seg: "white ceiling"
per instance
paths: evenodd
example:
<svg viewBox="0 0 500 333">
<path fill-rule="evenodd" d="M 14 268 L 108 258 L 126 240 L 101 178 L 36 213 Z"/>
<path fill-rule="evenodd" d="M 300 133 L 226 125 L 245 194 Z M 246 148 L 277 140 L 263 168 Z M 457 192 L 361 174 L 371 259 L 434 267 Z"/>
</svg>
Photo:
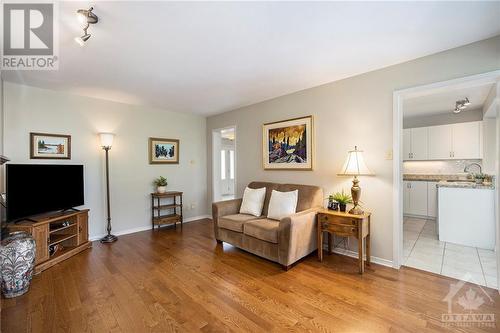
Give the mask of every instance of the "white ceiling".
<svg viewBox="0 0 500 333">
<path fill-rule="evenodd" d="M 197 113 L 203 115 L 215 114 L 286 94 L 459 46 L 500 34 L 500 2 L 285 2 L 94 2 L 60 2 L 60 65 L 58 71 L 22 71 L 1 73 L 5 80 L 127 103 L 155 106 L 172 111 Z M 84 47 L 79 47 L 72 39 L 82 33 L 74 12 L 80 8 L 86 8 L 92 4 L 100 22 L 88 30 L 93 35 Z"/>
<path fill-rule="evenodd" d="M 476 86 L 463 88 L 461 87 L 456 88 L 451 86 L 444 91 L 438 93 L 407 99 L 403 102 L 404 117 L 407 118 L 419 116 L 428 116 L 447 113 L 451 114 L 455 107 L 456 101 L 465 99 L 467 97 L 471 103 L 463 112 L 470 110 L 482 109 L 487 97 L 494 85 L 493 83 L 489 83 Z"/>
</svg>

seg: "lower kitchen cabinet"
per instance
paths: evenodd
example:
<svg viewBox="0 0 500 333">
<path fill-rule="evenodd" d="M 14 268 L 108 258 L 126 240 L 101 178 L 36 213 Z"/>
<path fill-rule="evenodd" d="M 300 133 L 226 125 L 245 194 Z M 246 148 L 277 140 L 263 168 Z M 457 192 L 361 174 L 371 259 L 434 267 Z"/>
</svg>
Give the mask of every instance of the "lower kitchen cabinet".
<svg viewBox="0 0 500 333">
<path fill-rule="evenodd" d="M 437 216 L 437 182 L 427 182 L 427 216 L 434 218 L 438 217 Z"/>
<path fill-rule="evenodd" d="M 418 181 L 404 181 L 404 214 L 418 216 L 435 218 L 437 213 L 437 193 L 436 182 Z"/>
</svg>

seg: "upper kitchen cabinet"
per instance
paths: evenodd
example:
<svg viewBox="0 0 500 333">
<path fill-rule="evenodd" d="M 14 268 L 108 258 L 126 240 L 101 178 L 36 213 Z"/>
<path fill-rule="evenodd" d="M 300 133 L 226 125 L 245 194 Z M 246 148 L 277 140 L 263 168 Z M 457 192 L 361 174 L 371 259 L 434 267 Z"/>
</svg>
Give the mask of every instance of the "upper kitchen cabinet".
<svg viewBox="0 0 500 333">
<path fill-rule="evenodd" d="M 461 159 L 482 159 L 483 152 L 482 141 L 482 121 L 470 122 L 418 128 L 405 129 L 403 133 L 403 144 L 404 160 L 438 160 Z"/>
<path fill-rule="evenodd" d="M 452 159 L 452 144 L 453 138 L 452 131 L 453 133 L 452 126 L 454 125 L 442 125 L 440 126 L 433 126 L 428 128 L 428 134 L 429 150 L 428 155 L 430 160 Z"/>
<path fill-rule="evenodd" d="M 428 127 L 423 127 L 419 128 L 405 129 L 403 131 L 403 156 L 404 160 L 428 160 Z"/>
<path fill-rule="evenodd" d="M 466 123 L 459 123 L 453 125 L 453 142 L 452 157 L 456 159 L 482 159 L 482 122 L 468 122 Z"/>
</svg>

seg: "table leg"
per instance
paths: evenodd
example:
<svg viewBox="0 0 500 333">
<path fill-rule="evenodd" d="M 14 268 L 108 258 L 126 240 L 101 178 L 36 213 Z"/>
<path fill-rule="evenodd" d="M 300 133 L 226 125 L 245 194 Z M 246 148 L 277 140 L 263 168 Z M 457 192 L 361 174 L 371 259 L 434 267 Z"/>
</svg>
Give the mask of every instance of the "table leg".
<svg viewBox="0 0 500 333">
<path fill-rule="evenodd" d="M 371 251 L 370 228 L 370 217 L 368 217 L 368 233 L 366 237 L 366 264 L 369 265 L 370 265 L 371 261 Z"/>
<path fill-rule="evenodd" d="M 333 250 L 332 244 L 333 240 L 332 240 L 333 238 L 331 233 L 328 233 L 328 252 L 331 256 L 332 252 L 332 248 Z"/>
<path fill-rule="evenodd" d="M 371 257 L 371 253 L 370 249 L 371 245 L 370 239 L 370 235 L 368 234 L 366 237 L 366 264 L 369 265 L 370 265 L 371 261 L 370 259 Z"/>
<path fill-rule="evenodd" d="M 318 250 L 318 258 L 321 263 L 323 260 L 323 232 L 318 228 L 317 242 Z"/>
<path fill-rule="evenodd" d="M 364 273 L 364 261 L 363 257 L 364 253 L 364 239 L 362 235 L 362 233 L 358 233 L 358 254 L 359 268 L 359 272 L 360 274 Z"/>
</svg>

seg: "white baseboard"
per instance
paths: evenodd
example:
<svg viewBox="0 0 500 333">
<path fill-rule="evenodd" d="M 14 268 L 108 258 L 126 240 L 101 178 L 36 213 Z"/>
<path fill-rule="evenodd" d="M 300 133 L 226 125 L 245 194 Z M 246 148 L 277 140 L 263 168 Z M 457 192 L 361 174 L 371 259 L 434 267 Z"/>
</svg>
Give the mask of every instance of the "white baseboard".
<svg viewBox="0 0 500 333">
<path fill-rule="evenodd" d="M 333 248 L 333 252 L 339 254 L 348 256 L 354 258 L 358 259 L 358 254 L 357 252 L 338 247 Z M 372 263 L 378 264 L 389 267 L 393 268 L 393 262 L 390 260 L 385 259 L 377 257 L 371 256 L 370 258 Z M 324 250 L 327 250 L 327 246 L 324 245 Z M 365 258 L 363 259 L 366 259 L 366 255 Z"/>
<path fill-rule="evenodd" d="M 151 230 L 151 225 L 150 223 L 147 225 L 123 230 L 115 232 L 113 232 L 114 235 L 119 236 L 123 235 L 130 234 L 147 230 Z M 184 219 L 183 223 L 187 223 L 207 218 L 211 218 L 211 216 L 207 214 L 208 215 L 202 215 L 188 218 Z M 102 234 L 102 235 L 93 236 L 89 237 L 90 242 L 91 241 L 95 241 L 100 239 L 106 234 Z"/>
</svg>

